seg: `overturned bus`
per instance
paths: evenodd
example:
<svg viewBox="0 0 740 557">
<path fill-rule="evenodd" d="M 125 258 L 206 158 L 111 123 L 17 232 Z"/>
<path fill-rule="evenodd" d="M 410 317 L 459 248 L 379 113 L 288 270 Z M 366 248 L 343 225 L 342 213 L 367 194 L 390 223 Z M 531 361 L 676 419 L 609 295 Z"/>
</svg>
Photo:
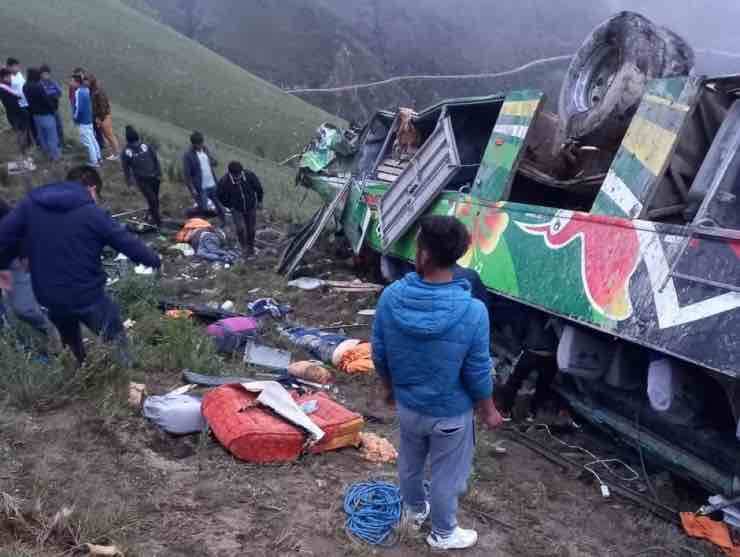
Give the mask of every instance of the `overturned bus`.
<svg viewBox="0 0 740 557">
<path fill-rule="evenodd" d="M 468 226 L 474 241 L 459 264 L 476 270 L 491 293 L 544 318 L 530 321 L 552 327 L 557 334 L 556 356 L 562 379 L 556 388 L 579 415 L 609 430 L 680 475 L 694 479 L 711 491 L 730 496 L 740 494 L 740 104 L 740 76 L 709 78 L 692 74 L 693 54 L 681 39 L 633 13 L 619 13 L 596 29 L 573 59 L 561 91 L 557 113 L 547 112 L 543 93 L 531 90 L 445 101 L 421 111 L 378 111 L 362 130 L 346 131 L 323 125 L 305 152 L 297 182 L 324 195 L 327 205 L 303 236 L 315 235 L 316 225 L 338 215 L 345 237 L 357 255 L 369 249 L 382 255 L 383 266 L 392 279 L 394 263 L 414 260 L 415 221 L 423 214 L 455 215 Z M 493 315 L 495 331 L 506 329 L 505 317 Z"/>
</svg>

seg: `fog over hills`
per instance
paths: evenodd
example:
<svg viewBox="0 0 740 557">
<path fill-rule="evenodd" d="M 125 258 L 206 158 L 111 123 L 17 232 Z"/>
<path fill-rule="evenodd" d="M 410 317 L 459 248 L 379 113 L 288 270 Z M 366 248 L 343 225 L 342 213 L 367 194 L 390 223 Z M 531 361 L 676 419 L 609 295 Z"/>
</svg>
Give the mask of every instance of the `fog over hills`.
<svg viewBox="0 0 740 557">
<path fill-rule="evenodd" d="M 464 74 L 505 71 L 537 59 L 573 53 L 593 27 L 620 9 L 635 10 L 683 35 L 697 50 L 697 71 L 711 74 L 740 72 L 740 39 L 733 24 L 740 19 L 740 4 L 715 0 L 596 0 L 588 3 L 569 0 L 454 0 L 417 0 L 413 2 L 391 0 L 137 0 L 148 4 L 161 20 L 254 73 L 284 88 L 323 88 L 376 81 L 399 75 L 440 74 Z M 486 94 L 516 88 L 543 88 L 552 102 L 556 98 L 567 60 L 541 64 L 511 75 L 481 79 L 408 80 L 369 88 L 332 93 L 300 93 L 301 98 L 348 119 L 363 119 L 377 108 L 407 105 L 420 108 L 444 97 Z"/>
</svg>

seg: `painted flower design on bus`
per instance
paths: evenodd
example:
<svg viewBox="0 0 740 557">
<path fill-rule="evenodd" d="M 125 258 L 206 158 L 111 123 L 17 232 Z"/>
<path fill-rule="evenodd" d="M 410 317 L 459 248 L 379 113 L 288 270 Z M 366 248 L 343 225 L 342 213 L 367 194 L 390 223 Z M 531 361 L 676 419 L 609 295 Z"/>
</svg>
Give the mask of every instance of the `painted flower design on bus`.
<svg viewBox="0 0 740 557">
<path fill-rule="evenodd" d="M 521 223 L 516 224 L 527 233 L 542 236 L 549 249 L 560 249 L 579 239 L 581 248 L 581 274 L 586 294 L 593 307 L 608 318 L 616 320 L 624 320 L 632 314 L 632 306 L 629 295 L 629 282 L 636 268 L 640 258 L 639 237 L 630 221 L 604 216 L 574 215 L 573 211 L 560 210 L 550 222 L 538 225 Z"/>
<path fill-rule="evenodd" d="M 474 203 L 470 196 L 457 203 L 454 215 L 467 225 L 471 232 L 471 246 L 459 261 L 460 266 L 469 267 L 476 253 L 487 255 L 495 251 L 501 238 L 509 223 L 509 215 L 502 210 L 504 202 L 496 203 L 493 207 L 482 206 Z"/>
</svg>

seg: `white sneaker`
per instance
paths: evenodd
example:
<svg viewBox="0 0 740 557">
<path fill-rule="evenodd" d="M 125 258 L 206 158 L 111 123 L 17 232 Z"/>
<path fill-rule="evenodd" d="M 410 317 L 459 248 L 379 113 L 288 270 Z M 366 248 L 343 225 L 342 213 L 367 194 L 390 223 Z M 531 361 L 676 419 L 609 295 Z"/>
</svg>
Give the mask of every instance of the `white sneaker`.
<svg viewBox="0 0 740 557">
<path fill-rule="evenodd" d="M 472 547 L 477 543 L 478 535 L 475 530 L 468 530 L 457 527 L 451 534 L 444 537 L 439 536 L 433 533 L 427 537 L 427 543 L 432 549 L 441 550 L 466 549 Z"/>
<path fill-rule="evenodd" d="M 423 525 L 429 517 L 430 513 L 430 506 L 429 502 L 425 502 L 425 510 L 421 512 L 413 512 L 408 508 L 404 508 L 404 522 L 409 525 L 412 529 L 416 530 L 420 530 Z"/>
<path fill-rule="evenodd" d="M 119 155 L 113 154 L 112 154 L 107 157 L 106 156 L 106 160 L 111 161 L 116 161 L 120 160 L 120 159 Z"/>
</svg>

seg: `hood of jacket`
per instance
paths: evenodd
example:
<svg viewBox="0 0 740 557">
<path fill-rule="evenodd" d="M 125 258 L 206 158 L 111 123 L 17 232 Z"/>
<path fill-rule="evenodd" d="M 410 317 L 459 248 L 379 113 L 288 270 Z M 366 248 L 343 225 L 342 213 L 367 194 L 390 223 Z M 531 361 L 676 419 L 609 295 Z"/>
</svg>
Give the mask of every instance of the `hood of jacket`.
<svg viewBox="0 0 740 557">
<path fill-rule="evenodd" d="M 417 273 L 409 273 L 389 290 L 389 313 L 401 329 L 411 336 L 422 338 L 435 338 L 441 336 L 462 319 L 467 312 L 472 301 L 469 282 L 465 280 L 454 280 L 448 283 L 436 284 L 423 281 Z"/>
<path fill-rule="evenodd" d="M 86 205 L 95 204 L 92 198 L 86 187 L 76 182 L 59 182 L 40 187 L 34 190 L 29 194 L 32 201 L 50 211 L 63 213 L 72 211 Z"/>
</svg>

